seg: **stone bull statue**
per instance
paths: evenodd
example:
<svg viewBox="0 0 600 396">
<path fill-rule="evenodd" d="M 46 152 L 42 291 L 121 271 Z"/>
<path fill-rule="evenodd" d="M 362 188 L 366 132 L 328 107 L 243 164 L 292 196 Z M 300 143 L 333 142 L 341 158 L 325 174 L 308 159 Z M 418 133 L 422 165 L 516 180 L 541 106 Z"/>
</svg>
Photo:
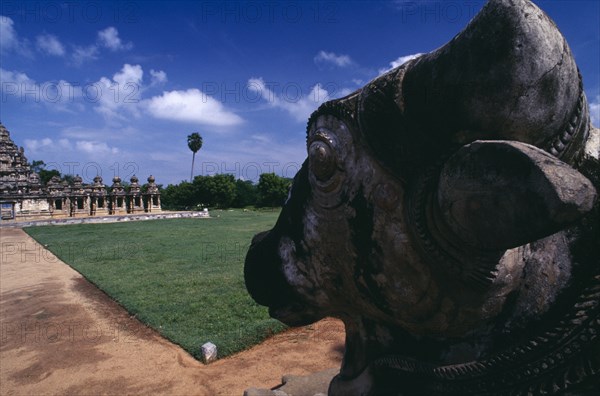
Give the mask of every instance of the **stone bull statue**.
<svg viewBox="0 0 600 396">
<path fill-rule="evenodd" d="M 552 21 L 528 0 L 490 0 L 468 26 L 445 46 L 385 73 L 349 96 L 323 104 L 309 119 L 307 131 L 308 157 L 295 178 L 288 198 L 273 229 L 255 236 L 244 263 L 247 290 L 258 303 L 269 307 L 270 316 L 292 326 L 309 324 L 329 315 L 342 319 L 346 329 L 346 348 L 341 370 L 329 386 L 329 395 L 355 395 L 596 394 L 600 386 L 600 223 L 596 189 L 600 188 L 599 133 L 591 126 L 581 78 L 568 45 Z"/>
</svg>

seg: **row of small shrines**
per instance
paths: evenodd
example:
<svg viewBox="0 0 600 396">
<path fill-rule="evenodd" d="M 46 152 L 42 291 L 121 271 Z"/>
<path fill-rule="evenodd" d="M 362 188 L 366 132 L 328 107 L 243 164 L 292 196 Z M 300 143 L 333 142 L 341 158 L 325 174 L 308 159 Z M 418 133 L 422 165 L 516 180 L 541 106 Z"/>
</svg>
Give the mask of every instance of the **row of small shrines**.
<svg viewBox="0 0 600 396">
<path fill-rule="evenodd" d="M 146 191 L 142 192 L 137 177 L 132 176 L 130 188 L 126 189 L 122 186 L 120 177 L 115 177 L 109 191 L 102 183 L 102 177 L 95 177 L 94 184 L 86 186 L 82 185 L 80 176 L 76 176 L 72 187 L 55 176 L 47 183 L 47 187 L 43 190 L 36 189 L 24 191 L 0 197 L 0 216 L 2 220 L 41 219 L 51 217 L 80 217 L 142 213 L 161 212 L 160 193 L 153 177 L 149 176 Z"/>
</svg>

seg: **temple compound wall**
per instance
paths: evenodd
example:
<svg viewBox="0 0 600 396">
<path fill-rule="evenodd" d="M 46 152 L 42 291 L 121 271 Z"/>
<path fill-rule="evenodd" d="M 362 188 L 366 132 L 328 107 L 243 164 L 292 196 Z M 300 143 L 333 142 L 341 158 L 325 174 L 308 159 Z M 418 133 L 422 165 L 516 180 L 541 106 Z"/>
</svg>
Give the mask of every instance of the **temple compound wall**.
<svg viewBox="0 0 600 396">
<path fill-rule="evenodd" d="M 153 176 L 148 176 L 146 186 L 141 186 L 137 177 L 133 175 L 128 186 L 124 186 L 119 176 L 113 177 L 111 186 L 104 185 L 102 177 L 96 176 L 91 184 L 84 184 L 82 178 L 78 175 L 69 183 L 55 176 L 44 186 L 41 184 L 39 175 L 31 170 L 22 147 L 17 147 L 11 139 L 9 132 L 0 122 L 0 221 L 13 221 L 63 217 L 81 217 L 132 214 L 141 213 L 153 213 L 161 211 L 160 192 Z"/>
</svg>

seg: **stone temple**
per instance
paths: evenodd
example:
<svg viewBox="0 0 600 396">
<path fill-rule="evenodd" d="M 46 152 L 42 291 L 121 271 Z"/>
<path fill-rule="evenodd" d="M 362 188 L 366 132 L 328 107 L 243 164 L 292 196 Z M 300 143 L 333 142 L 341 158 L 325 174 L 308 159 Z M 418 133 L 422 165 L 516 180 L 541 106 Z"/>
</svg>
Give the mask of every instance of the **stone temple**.
<svg viewBox="0 0 600 396">
<path fill-rule="evenodd" d="M 13 221 L 68 217 L 81 217 L 161 212 L 160 192 L 153 176 L 147 178 L 148 183 L 144 192 L 137 177 L 133 175 L 127 188 L 123 186 L 121 178 L 117 176 L 113 178 L 111 186 L 106 186 L 101 176 L 96 176 L 91 184 L 85 184 L 79 175 L 75 176 L 71 185 L 55 176 L 44 186 L 41 184 L 39 175 L 32 171 L 25 156 L 23 147 L 17 147 L 10 137 L 9 131 L 0 123 L 0 216 L 2 221 Z"/>
</svg>

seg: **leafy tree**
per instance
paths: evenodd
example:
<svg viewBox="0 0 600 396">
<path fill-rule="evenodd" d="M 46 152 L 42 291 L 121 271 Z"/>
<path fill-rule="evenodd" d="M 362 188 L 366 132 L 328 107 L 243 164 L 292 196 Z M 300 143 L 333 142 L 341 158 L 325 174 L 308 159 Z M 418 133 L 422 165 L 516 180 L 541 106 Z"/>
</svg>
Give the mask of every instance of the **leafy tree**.
<svg viewBox="0 0 600 396">
<path fill-rule="evenodd" d="M 61 176 L 59 171 L 54 169 L 52 170 L 45 170 L 46 165 L 43 160 L 33 160 L 31 166 L 32 171 L 38 174 L 40 178 L 40 182 L 44 187 L 53 176 Z"/>
<path fill-rule="evenodd" d="M 260 176 L 257 188 L 259 193 L 259 204 L 262 206 L 282 206 L 287 197 L 289 188 L 292 180 L 277 176 L 275 173 L 262 173 Z"/>
<path fill-rule="evenodd" d="M 168 210 L 187 210 L 193 208 L 197 203 L 196 190 L 193 184 L 188 182 L 182 181 L 179 185 L 173 185 L 169 184 L 166 188 L 161 191 L 161 203 L 164 208 Z"/>
<path fill-rule="evenodd" d="M 46 165 L 44 161 L 42 160 L 33 160 L 31 164 L 31 170 L 34 172 L 39 174 L 40 171 L 45 169 Z"/>
<path fill-rule="evenodd" d="M 233 207 L 241 208 L 249 206 L 254 206 L 258 205 L 258 198 L 259 198 L 257 186 L 251 181 L 238 179 L 235 183 L 236 191 L 236 196 L 232 204 Z"/>
<path fill-rule="evenodd" d="M 232 174 L 218 174 L 213 176 L 196 176 L 192 183 L 184 181 L 176 185 L 169 185 L 161 191 L 161 200 L 164 208 L 170 210 L 188 210 L 193 209 L 200 205 L 208 207 L 226 208 L 231 207 L 243 207 L 252 205 L 259 206 L 281 206 L 286 199 L 291 180 L 280 177 L 273 174 L 264 174 L 260 176 L 259 184 L 255 184 L 250 181 L 236 180 Z"/>
<path fill-rule="evenodd" d="M 224 208 L 230 207 L 234 200 L 236 192 L 235 179 L 233 175 L 229 174 L 219 174 L 212 176 L 198 176 L 194 178 L 194 185 L 196 189 L 196 197 L 199 201 L 201 203 L 206 206 Z"/>
<path fill-rule="evenodd" d="M 202 138 L 200 134 L 196 132 L 195 132 L 187 136 L 187 143 L 189 148 L 193 153 L 192 166 L 191 171 L 190 182 L 194 181 L 193 180 L 194 163 L 195 159 L 195 154 L 202 148 L 203 142 Z"/>
</svg>

